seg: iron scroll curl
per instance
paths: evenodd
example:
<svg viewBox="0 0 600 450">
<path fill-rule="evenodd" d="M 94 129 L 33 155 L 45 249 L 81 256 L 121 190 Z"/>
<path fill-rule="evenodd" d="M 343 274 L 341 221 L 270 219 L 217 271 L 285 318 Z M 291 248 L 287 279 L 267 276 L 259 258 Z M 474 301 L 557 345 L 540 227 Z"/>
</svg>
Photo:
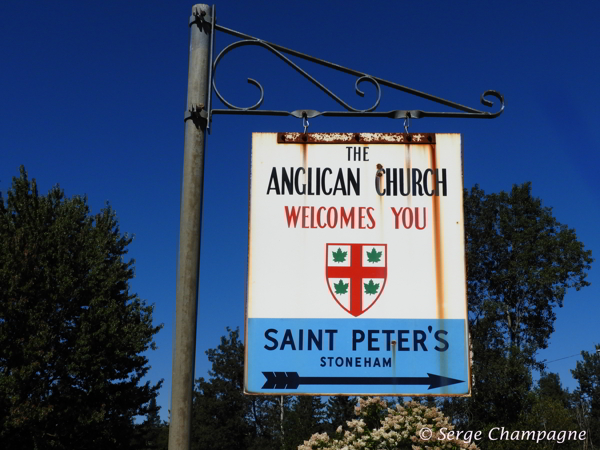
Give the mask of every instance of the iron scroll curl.
<svg viewBox="0 0 600 450">
<path fill-rule="evenodd" d="M 381 98 L 381 88 L 376 79 L 368 75 L 363 75 L 358 78 L 355 83 L 355 90 L 358 96 L 364 97 L 364 92 L 360 90 L 359 85 L 364 82 L 368 82 L 374 85 L 377 91 L 377 98 L 374 104 L 370 107 L 366 109 L 357 109 L 351 106 L 316 79 L 268 43 L 259 39 L 245 39 L 231 44 L 224 48 L 215 59 L 212 70 L 212 87 L 215 93 L 222 103 L 230 109 L 238 111 L 253 111 L 259 109 L 264 100 L 264 89 L 258 81 L 251 78 L 247 79 L 248 83 L 257 87 L 260 92 L 260 98 L 256 103 L 248 107 L 239 107 L 226 100 L 219 91 L 216 85 L 216 70 L 219 63 L 225 55 L 234 49 L 244 46 L 253 45 L 260 46 L 268 50 L 294 69 L 324 92 L 331 98 L 348 111 L 358 113 L 367 113 L 375 110 L 379 105 Z M 315 115 L 315 110 L 311 116 L 321 115 L 321 113 Z"/>
<path fill-rule="evenodd" d="M 481 96 L 480 100 L 482 104 L 488 107 L 493 107 L 493 102 L 484 97 L 491 96 L 497 98 L 500 102 L 500 109 L 495 113 L 487 113 L 493 117 L 498 117 L 504 110 L 504 99 L 503 95 L 498 92 L 494 90 L 486 90 Z"/>
<path fill-rule="evenodd" d="M 209 66 L 209 86 L 207 116 L 209 133 L 212 114 L 237 114 L 283 116 L 291 116 L 299 118 L 313 118 L 318 116 L 341 117 L 385 117 L 393 119 L 415 119 L 428 117 L 449 118 L 475 118 L 490 119 L 498 117 L 503 113 L 505 105 L 503 95 L 494 90 L 486 90 L 480 97 L 480 103 L 486 107 L 493 107 L 496 102 L 487 99 L 492 96 L 499 101 L 500 107 L 496 112 L 484 111 L 445 99 L 396 83 L 302 53 L 225 27 L 216 23 L 213 6 L 211 33 L 211 61 L 213 52 L 214 35 L 217 30 L 241 39 L 225 47 Z M 247 107 L 237 106 L 225 99 L 216 86 L 216 70 L 223 57 L 236 48 L 249 45 L 261 46 L 271 52 L 320 89 L 344 109 L 337 111 L 319 111 L 311 109 L 302 109 L 291 111 L 259 109 L 264 102 L 264 87 L 256 80 L 248 77 L 247 82 L 259 89 L 260 97 L 256 103 Z M 288 55 L 357 77 L 355 84 L 355 93 L 363 98 L 364 93 L 359 87 L 361 83 L 368 82 L 375 86 L 377 93 L 377 99 L 371 107 L 364 109 L 358 109 L 351 106 L 283 54 Z M 420 98 L 451 108 L 451 111 L 432 111 L 399 109 L 388 111 L 377 111 L 381 100 L 382 86 L 401 91 Z M 212 89 L 227 109 L 212 109 L 211 100 Z"/>
<path fill-rule="evenodd" d="M 498 111 L 494 112 L 481 111 L 469 108 L 469 111 L 461 112 L 431 112 L 419 110 L 412 110 L 408 111 L 404 110 L 395 111 L 394 118 L 401 118 L 406 117 L 413 118 L 438 117 L 461 118 L 485 118 L 489 119 L 497 117 L 503 113 L 505 106 L 503 95 L 494 90 L 486 90 L 480 97 L 480 103 L 487 107 L 494 107 L 494 102 L 485 98 L 490 96 L 494 97 L 500 101 L 500 107 Z"/>
</svg>

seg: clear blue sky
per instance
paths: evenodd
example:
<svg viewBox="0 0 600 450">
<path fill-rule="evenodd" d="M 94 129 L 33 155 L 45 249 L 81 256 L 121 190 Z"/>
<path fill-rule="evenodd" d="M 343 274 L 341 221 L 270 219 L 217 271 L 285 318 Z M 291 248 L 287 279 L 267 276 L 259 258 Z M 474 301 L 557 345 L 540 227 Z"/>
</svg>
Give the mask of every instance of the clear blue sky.
<svg viewBox="0 0 600 450">
<path fill-rule="evenodd" d="M 224 26 L 478 109 L 480 93 L 488 89 L 498 90 L 506 97 L 506 112 L 495 120 L 432 119 L 413 120 L 413 132 L 458 132 L 464 135 L 465 187 L 478 183 L 487 193 L 510 189 L 513 184 L 532 180 L 534 194 L 552 208 L 559 221 L 573 227 L 588 249 L 599 255 L 600 196 L 598 186 L 599 146 L 593 135 L 600 102 L 598 47 L 600 42 L 598 2 L 518 1 L 491 2 L 325 1 L 306 0 L 297 2 L 223 1 L 216 3 L 218 22 Z M 132 291 L 155 306 L 154 321 L 166 325 L 156 338 L 159 349 L 150 353 L 150 380 L 165 379 L 159 398 L 165 420 L 169 406 L 179 220 L 179 204 L 187 85 L 188 19 L 194 3 L 181 1 L 33 2 L 3 2 L 0 8 L 0 191 L 6 192 L 21 163 L 37 181 L 43 194 L 58 182 L 68 196 L 85 193 L 94 213 L 109 201 L 118 214 L 121 230 L 136 234 L 128 255 L 136 260 L 136 277 L 131 284 Z M 209 366 L 204 351 L 217 345 L 227 326 L 243 328 L 247 238 L 249 144 L 251 132 L 302 131 L 301 120 L 292 118 L 216 116 L 207 146 L 196 376 L 205 376 Z M 245 82 L 247 76 L 259 80 L 265 88 L 264 108 L 333 110 L 338 105 L 264 49 L 246 47 L 230 53 L 219 68 L 219 90 L 233 103 L 247 107 L 257 101 L 256 89 Z M 579 292 L 569 292 L 557 318 L 549 348 L 541 352 L 540 359 L 552 360 L 591 350 L 598 341 L 600 272 L 596 266 L 588 276 L 593 285 Z M 318 118 L 311 120 L 310 132 L 402 132 L 402 121 L 387 119 L 344 119 Z M 367 85 L 363 100 L 354 94 L 355 78 L 299 63 L 353 106 L 364 108 L 373 102 L 374 89 Z M 384 88 L 380 110 L 405 109 L 439 110 L 443 107 Z M 549 370 L 558 372 L 565 387 L 577 387 L 569 372 L 580 358 L 574 357 L 550 363 Z M 234 40 L 218 32 L 216 46 L 221 49 Z"/>
</svg>

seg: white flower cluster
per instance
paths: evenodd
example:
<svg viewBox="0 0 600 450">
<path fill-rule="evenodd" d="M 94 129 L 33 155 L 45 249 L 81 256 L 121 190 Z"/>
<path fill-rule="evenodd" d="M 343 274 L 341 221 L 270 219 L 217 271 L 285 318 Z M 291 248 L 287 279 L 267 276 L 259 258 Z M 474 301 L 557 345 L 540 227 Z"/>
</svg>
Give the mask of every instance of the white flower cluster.
<svg viewBox="0 0 600 450">
<path fill-rule="evenodd" d="M 435 408 L 430 408 L 413 401 L 391 408 L 387 408 L 387 403 L 378 397 L 371 397 L 365 400 L 359 398 L 359 404 L 355 409 L 355 413 L 359 418 L 347 422 L 348 429 L 344 431 L 342 426 L 338 427 L 334 437 L 330 437 L 326 433 L 316 434 L 299 446 L 297 450 L 385 450 L 397 449 L 428 450 L 478 450 L 476 444 L 457 439 L 449 439 L 447 431 L 454 430 L 448 418 Z M 379 414 L 387 409 L 387 414 L 381 421 L 381 427 L 371 430 L 367 428 L 364 418 L 372 414 Z M 425 440 L 420 438 L 420 430 L 426 427 L 432 431 L 430 439 Z M 440 428 L 446 428 L 446 436 L 439 433 Z"/>
</svg>

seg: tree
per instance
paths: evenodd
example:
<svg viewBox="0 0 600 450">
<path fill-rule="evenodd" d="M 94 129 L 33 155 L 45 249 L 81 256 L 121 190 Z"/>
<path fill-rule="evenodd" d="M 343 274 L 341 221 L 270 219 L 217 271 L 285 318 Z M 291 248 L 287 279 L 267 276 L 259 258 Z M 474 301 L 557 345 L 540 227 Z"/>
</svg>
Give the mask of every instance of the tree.
<svg viewBox="0 0 600 450">
<path fill-rule="evenodd" d="M 547 347 L 549 338 L 554 330 L 555 308 L 561 307 L 568 288 L 580 289 L 590 284 L 585 279 L 592 262 L 591 252 L 578 240 L 574 230 L 560 223 L 553 217 L 551 208 L 542 206 L 541 200 L 532 196 L 530 182 L 519 186 L 515 184 L 510 192 L 487 194 L 477 186 L 464 191 L 465 229 L 466 236 L 468 316 L 473 356 L 473 391 L 471 399 L 458 399 L 444 402 L 444 411 L 455 418 L 464 429 L 483 429 L 487 426 L 510 426 L 517 423 L 531 408 L 527 395 L 533 387 L 531 372 L 533 368 L 542 369 L 544 364 L 537 362 L 536 355 L 539 350 Z"/>
<path fill-rule="evenodd" d="M 280 448 L 279 398 L 266 396 L 247 396 L 243 394 L 244 366 L 244 345 L 239 339 L 239 329 L 233 330 L 227 328 L 228 335 L 222 337 L 219 346 L 215 349 L 209 349 L 206 353 L 213 368 L 209 371 L 210 379 L 199 378 L 196 382 L 196 389 L 194 395 L 192 415 L 192 449 L 206 450 L 248 449 L 252 448 L 261 449 Z"/>
<path fill-rule="evenodd" d="M 141 450 L 167 450 L 168 438 L 168 425 L 160 420 L 159 412 L 160 408 L 157 404 L 154 397 L 149 404 L 146 419 L 143 423 L 136 426 L 136 434 L 132 444 L 132 448 L 138 448 Z"/>
<path fill-rule="evenodd" d="M 241 449 L 248 448 L 253 430 L 246 419 L 250 409 L 250 401 L 243 393 L 243 379 L 244 375 L 243 362 L 244 354 L 243 345 L 239 340 L 239 330 L 232 331 L 228 327 L 228 336 L 222 337 L 220 345 L 215 349 L 211 349 L 206 352 L 209 360 L 212 364 L 212 370 L 208 372 L 212 379 L 208 380 L 201 378 L 196 381 L 196 391 L 194 397 L 192 435 L 192 449 Z"/>
<path fill-rule="evenodd" d="M 578 241 L 574 230 L 558 222 L 551 214 L 551 208 L 543 207 L 540 199 L 531 196 L 531 183 L 526 183 L 520 186 L 514 185 L 510 193 L 486 194 L 477 185 L 464 195 L 469 311 L 470 329 L 473 343 L 482 342 L 489 348 L 509 349 L 514 346 L 527 354 L 529 366 L 535 363 L 534 356 L 537 351 L 547 347 L 548 340 L 554 329 L 555 307 L 561 307 L 568 287 L 578 290 L 590 284 L 585 280 L 592 261 L 591 250 L 584 250 L 584 244 Z"/>
<path fill-rule="evenodd" d="M 280 395 L 282 396 L 253 396 L 252 413 L 248 418 L 249 422 L 254 426 L 254 436 L 249 449 L 254 450 L 280 450 L 285 447 L 289 429 L 290 418 L 289 414 L 294 397 Z"/>
<path fill-rule="evenodd" d="M 473 397 L 467 399 L 468 423 L 469 428 L 478 429 L 484 429 L 488 426 L 512 426 L 518 423 L 522 414 L 528 411 L 531 405 L 528 396 L 533 386 L 532 372 L 527 363 L 528 357 L 513 346 L 508 353 L 496 349 L 479 351 L 479 358 L 473 362 L 473 371 L 475 375 L 475 384 L 473 388 Z"/>
<path fill-rule="evenodd" d="M 326 404 L 326 416 L 328 423 L 326 430 L 329 434 L 336 430 L 339 425 L 342 425 L 351 420 L 355 417 L 355 410 L 358 401 L 357 397 L 341 396 L 330 396 Z"/>
<path fill-rule="evenodd" d="M 576 423 L 569 392 L 563 389 L 557 374 L 543 372 L 536 386 L 528 392 L 523 393 L 522 397 L 526 407 L 521 406 L 521 410 L 517 417 L 510 417 L 511 424 L 502 419 L 494 424 L 488 424 L 485 428 L 483 433 L 486 437 L 493 427 L 504 428 L 511 435 L 516 432 L 525 430 L 545 433 L 544 437 L 538 441 L 531 438 L 489 440 L 481 443 L 482 448 L 490 450 L 500 450 L 553 449 L 559 444 L 561 448 L 570 449 L 580 448 L 581 443 L 578 439 L 568 438 L 569 433 L 578 434 L 578 428 Z M 492 435 L 499 436 L 500 430 L 493 430 Z"/>
<path fill-rule="evenodd" d="M 523 425 L 522 429 L 546 430 L 569 431 L 578 431 L 578 427 L 575 419 L 575 412 L 572 406 L 571 396 L 568 390 L 563 389 L 561 384 L 559 375 L 554 373 L 543 373 L 538 381 L 536 389 L 532 392 L 531 399 L 531 407 L 529 412 L 522 420 Z M 580 442 L 576 441 L 564 442 L 560 447 L 575 448 L 579 448 Z M 540 447 L 553 448 L 555 443 L 551 442 L 546 442 L 536 446 L 536 448 Z"/>
<path fill-rule="evenodd" d="M 573 376 L 578 382 L 578 387 L 574 393 L 576 405 L 579 413 L 578 417 L 578 421 L 582 429 L 587 431 L 590 442 L 597 448 L 600 444 L 600 345 L 596 345 L 596 350 L 593 354 L 582 350 L 583 361 L 578 361 L 575 369 L 571 371 Z"/>
<path fill-rule="evenodd" d="M 299 445 L 303 443 L 307 436 L 317 433 L 325 431 L 326 426 L 325 419 L 325 406 L 322 402 L 320 396 L 296 396 L 293 402 L 291 408 L 284 421 L 285 431 L 284 448 L 287 450 L 293 450 L 297 449 Z"/>
<path fill-rule="evenodd" d="M 226 450 L 230 449 L 269 450 L 295 449 L 312 433 L 324 430 L 327 425 L 325 421 L 325 407 L 319 397 L 301 396 L 302 397 L 257 395 L 248 396 L 243 394 L 244 367 L 244 345 L 239 339 L 239 330 L 227 329 L 227 335 L 222 337 L 219 345 L 215 348 L 207 351 L 208 359 L 212 366 L 209 372 L 210 379 L 199 378 L 196 382 L 193 405 L 192 424 L 192 450 Z"/>
<path fill-rule="evenodd" d="M 134 431 L 133 417 L 146 413 L 161 384 L 140 383 L 150 368 L 144 351 L 156 348 L 152 338 L 162 327 L 152 325 L 152 308 L 129 291 L 128 281 L 133 277 L 133 261 L 125 262 L 124 257 L 132 238 L 119 232 L 116 216 L 108 204 L 98 215 L 91 216 L 85 197 L 67 198 L 57 185 L 45 196 L 39 196 L 35 180 L 29 182 L 25 169 L 21 167 L 19 178 L 14 178 L 6 200 L 0 196 L 0 440 L 3 448 L 116 449 L 127 448 Z"/>
<path fill-rule="evenodd" d="M 565 409 L 571 409 L 571 395 L 568 390 L 563 389 L 562 386 L 559 375 L 555 373 L 547 373 L 543 372 L 538 382 L 538 386 L 537 391 L 540 397 L 554 400 Z"/>
</svg>

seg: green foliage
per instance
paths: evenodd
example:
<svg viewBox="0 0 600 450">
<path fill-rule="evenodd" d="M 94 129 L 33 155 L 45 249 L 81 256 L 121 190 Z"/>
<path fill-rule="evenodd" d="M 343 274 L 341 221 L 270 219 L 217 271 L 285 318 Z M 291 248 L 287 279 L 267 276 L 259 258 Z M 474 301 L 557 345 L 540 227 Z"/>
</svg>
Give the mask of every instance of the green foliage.
<svg viewBox="0 0 600 450">
<path fill-rule="evenodd" d="M 541 200 L 531 196 L 531 185 L 527 183 L 512 188 L 511 192 L 486 194 L 477 186 L 464 193 L 467 264 L 467 284 L 470 340 L 473 354 L 473 389 L 471 398 L 444 401 L 444 411 L 449 414 L 465 429 L 483 429 L 490 424 L 508 427 L 518 424 L 532 408 L 528 396 L 533 386 L 531 372 L 535 368 L 541 369 L 543 365 L 536 360 L 537 350 L 547 347 L 549 337 L 554 330 L 555 308 L 561 306 L 568 288 L 581 289 L 589 284 L 585 279 L 592 261 L 591 254 L 577 239 L 575 231 L 560 223 L 553 217 L 550 208 L 542 206 Z"/>
<path fill-rule="evenodd" d="M 147 414 L 161 384 L 140 383 L 150 368 L 144 351 L 155 348 L 152 338 L 162 327 L 152 325 L 152 308 L 129 291 L 128 281 L 133 277 L 133 261 L 123 261 L 132 238 L 119 232 L 116 216 L 109 206 L 96 216 L 91 216 L 84 197 L 67 198 L 57 186 L 45 196 L 38 195 L 35 179 L 29 182 L 25 169 L 21 168 L 20 178 L 13 178 L 12 188 L 0 202 L 0 437 L 2 448 L 114 449 L 127 448 L 135 430 L 133 417 Z"/>
<path fill-rule="evenodd" d="M 364 424 L 363 428 L 367 428 L 369 430 L 373 430 L 379 427 L 382 421 L 388 413 L 387 407 L 388 405 L 386 400 L 379 397 L 372 397 L 364 396 L 358 398 L 358 404 L 354 412 L 355 416 L 359 416 Z"/>
<path fill-rule="evenodd" d="M 471 399 L 467 399 L 470 416 L 469 427 L 476 429 L 484 429 L 487 424 L 501 424 L 506 427 L 518 423 L 520 414 L 528 409 L 530 405 L 527 395 L 533 387 L 533 382 L 531 372 L 527 365 L 527 357 L 514 346 L 507 355 L 497 350 L 488 350 L 480 353 L 480 359 L 476 358 L 473 363 L 474 385 Z"/>
<path fill-rule="evenodd" d="M 194 395 L 192 429 L 192 450 L 209 449 L 289 450 L 295 449 L 312 433 L 335 429 L 340 423 L 353 418 L 356 399 L 345 397 L 331 397 L 329 402 L 324 406 L 319 396 L 247 396 L 243 394 L 244 354 L 244 345 L 239 339 L 239 331 L 227 328 L 228 335 L 223 337 L 218 348 L 206 351 L 212 367 L 208 381 L 202 378 L 196 381 L 196 390 Z"/>
<path fill-rule="evenodd" d="M 596 352 L 590 353 L 582 350 L 583 361 L 578 361 L 575 369 L 571 371 L 573 376 L 578 382 L 578 387 L 574 393 L 574 400 L 576 405 L 577 415 L 577 420 L 580 427 L 588 432 L 589 437 L 592 443 L 597 446 L 600 440 L 600 346 L 596 345 Z"/>
<path fill-rule="evenodd" d="M 481 444 L 482 448 L 493 450 L 502 450 L 551 449 L 556 448 L 557 444 L 562 448 L 569 449 L 581 448 L 582 442 L 577 439 L 567 439 L 568 432 L 580 432 L 575 419 L 575 412 L 571 406 L 569 391 L 563 390 L 557 374 L 542 374 L 537 387 L 522 395 L 527 407 L 523 407 L 517 417 L 512 419 L 511 423 L 501 420 L 486 424 L 483 430 L 483 435 L 487 437 L 489 432 L 494 428 L 493 435 L 498 438 L 503 430 L 510 437 L 523 431 L 534 432 L 555 432 L 555 437 L 548 439 L 542 437 L 539 443 L 535 441 L 539 436 L 534 437 L 521 435 L 518 439 L 506 439 L 494 441 L 486 438 Z"/>
<path fill-rule="evenodd" d="M 208 372 L 212 379 L 208 380 L 201 378 L 196 382 L 196 391 L 193 404 L 192 449 L 240 449 L 247 448 L 253 432 L 252 426 L 246 420 L 251 410 L 251 398 L 243 395 L 243 360 L 244 356 L 243 345 L 239 340 L 239 330 L 233 330 L 227 329 L 228 335 L 221 338 L 221 344 L 215 349 L 211 349 L 206 352 L 209 360 L 212 364 L 212 370 Z"/>
<path fill-rule="evenodd" d="M 253 410 L 253 414 L 247 418 L 251 424 L 256 422 L 256 416 L 260 417 L 261 426 L 255 430 L 249 448 L 252 450 L 278 450 L 284 448 L 286 442 L 290 408 L 294 398 L 290 396 L 258 396 L 258 401 Z"/>
<path fill-rule="evenodd" d="M 485 194 L 477 185 L 464 193 L 466 244 L 467 248 L 469 313 L 472 342 L 480 342 L 487 348 L 502 349 L 505 353 L 514 345 L 528 355 L 527 365 L 535 364 L 534 355 L 537 350 L 547 347 L 548 339 L 554 330 L 555 306 L 561 307 L 568 288 L 580 289 L 590 284 L 585 279 L 592 260 L 590 250 L 584 250 L 584 245 L 578 241 L 574 230 L 558 222 L 551 214 L 551 208 L 543 207 L 541 200 L 531 196 L 531 183 L 526 183 L 520 186 L 514 185 L 510 193 Z"/>
<path fill-rule="evenodd" d="M 206 352 L 213 369 L 209 370 L 210 379 L 199 378 L 196 382 L 196 390 L 194 394 L 192 418 L 192 449 L 224 450 L 280 448 L 279 402 L 277 397 L 265 396 L 247 396 L 243 394 L 244 364 L 244 345 L 239 339 L 239 329 L 233 330 L 227 328 L 228 335 L 221 338 L 219 346 Z"/>
<path fill-rule="evenodd" d="M 295 450 L 303 443 L 306 437 L 325 430 L 325 406 L 322 402 L 320 396 L 299 396 L 293 400 L 290 411 L 285 414 L 284 450 Z"/>
<path fill-rule="evenodd" d="M 325 429 L 329 434 L 333 433 L 340 424 L 344 424 L 348 421 L 352 420 L 355 416 L 355 410 L 358 401 L 357 397 L 341 396 L 330 396 L 327 401 L 326 406 L 326 417 L 327 423 Z"/>
<path fill-rule="evenodd" d="M 347 255 L 347 251 L 345 252 L 341 251 L 341 247 L 337 249 L 339 250 L 332 252 L 334 262 L 338 262 L 340 263 L 345 261 Z"/>
<path fill-rule="evenodd" d="M 559 375 L 555 373 L 543 373 L 538 381 L 537 393 L 543 398 L 552 400 L 566 409 L 571 408 L 571 396 L 568 391 L 563 389 L 561 384 Z"/>
<path fill-rule="evenodd" d="M 156 403 L 156 399 L 154 398 L 150 401 L 146 417 L 148 418 L 142 424 L 136 425 L 136 431 L 129 448 L 137 448 L 145 450 L 167 450 L 168 446 L 168 424 L 161 422 L 158 412 L 160 408 Z"/>
</svg>

